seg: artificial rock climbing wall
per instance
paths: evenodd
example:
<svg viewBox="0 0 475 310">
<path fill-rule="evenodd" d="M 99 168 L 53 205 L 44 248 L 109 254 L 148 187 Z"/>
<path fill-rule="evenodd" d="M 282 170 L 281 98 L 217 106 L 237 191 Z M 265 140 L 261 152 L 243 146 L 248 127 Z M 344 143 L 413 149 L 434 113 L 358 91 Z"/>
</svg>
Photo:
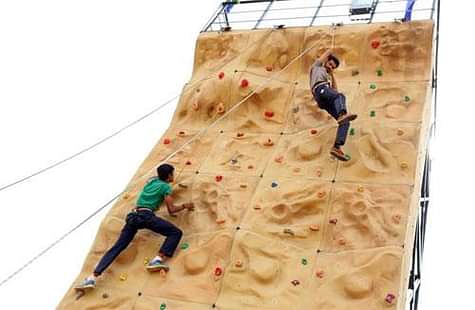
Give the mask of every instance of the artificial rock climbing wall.
<svg viewBox="0 0 475 310">
<path fill-rule="evenodd" d="M 193 212 L 183 212 L 172 218 L 163 209 L 157 213 L 182 228 L 184 236 L 174 258 L 169 261 L 171 269 L 167 275 L 146 273 L 144 266 L 155 253 L 164 238 L 151 232 L 141 231 L 103 276 L 94 291 L 76 301 L 73 289 L 68 290 L 58 309 L 244 309 L 404 309 L 423 159 L 425 154 L 430 110 L 430 81 L 433 25 L 430 20 L 403 24 L 392 23 L 342 26 L 335 29 L 327 27 L 276 29 L 201 34 L 197 42 L 192 80 L 185 86 L 171 125 L 137 171 L 127 190 L 104 219 L 76 283 L 90 273 L 99 259 L 115 240 L 146 179 L 153 174 L 154 167 L 175 150 L 180 150 L 169 162 L 177 166 L 173 195 L 178 203 L 193 201 L 197 209 Z M 308 87 L 309 65 L 333 43 L 342 63 L 336 73 L 339 89 L 346 95 L 349 109 L 360 116 L 351 126 L 345 151 L 352 155 L 349 162 L 337 162 L 328 154 L 336 132 L 336 122 L 315 105 Z"/>
</svg>

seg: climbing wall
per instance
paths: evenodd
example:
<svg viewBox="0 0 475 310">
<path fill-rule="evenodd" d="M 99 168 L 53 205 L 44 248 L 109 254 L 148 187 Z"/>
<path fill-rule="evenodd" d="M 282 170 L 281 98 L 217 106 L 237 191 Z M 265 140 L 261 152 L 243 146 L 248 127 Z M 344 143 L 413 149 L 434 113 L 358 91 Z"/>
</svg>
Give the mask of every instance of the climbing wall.
<svg viewBox="0 0 475 310">
<path fill-rule="evenodd" d="M 178 204 L 193 201 L 196 207 L 194 212 L 182 212 L 171 218 L 162 207 L 158 214 L 182 228 L 184 235 L 176 254 L 169 262 L 171 269 L 167 275 L 146 273 L 144 266 L 155 254 L 164 238 L 149 231 L 140 231 L 136 238 L 103 275 L 94 291 L 76 301 L 72 286 L 59 305 L 59 309 L 228 309 L 404 309 L 423 159 L 426 151 L 430 106 L 430 78 L 433 23 L 428 20 L 403 24 L 394 23 L 342 26 L 335 29 L 324 27 L 255 30 L 251 31 L 201 34 L 197 40 L 193 77 L 184 88 L 171 125 L 142 164 L 123 195 L 118 200 L 103 222 L 75 284 L 90 274 L 101 256 L 114 242 L 147 177 L 152 175 L 156 165 L 178 149 L 176 155 L 168 161 L 177 167 L 173 195 Z M 345 150 L 352 158 L 347 162 L 337 162 L 329 154 L 336 131 L 336 122 L 315 105 L 308 87 L 308 69 L 316 57 L 332 46 L 342 62 L 336 74 L 340 90 L 346 95 L 350 111 L 360 115 L 351 127 Z"/>
</svg>

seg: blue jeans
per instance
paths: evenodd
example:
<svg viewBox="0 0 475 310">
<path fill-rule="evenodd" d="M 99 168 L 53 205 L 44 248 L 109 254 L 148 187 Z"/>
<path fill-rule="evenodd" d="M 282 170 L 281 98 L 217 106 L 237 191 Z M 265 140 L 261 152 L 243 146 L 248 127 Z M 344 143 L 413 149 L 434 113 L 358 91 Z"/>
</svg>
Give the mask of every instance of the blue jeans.
<svg viewBox="0 0 475 310">
<path fill-rule="evenodd" d="M 182 236 L 182 231 L 170 222 L 158 217 L 151 211 L 144 210 L 142 211 L 134 211 L 129 213 L 126 218 L 126 223 L 123 228 L 117 241 L 104 255 L 94 270 L 94 275 L 99 276 L 131 242 L 139 229 L 148 229 L 165 236 L 166 238 L 160 250 L 161 253 L 168 257 L 172 256 Z"/>
<path fill-rule="evenodd" d="M 331 88 L 326 84 L 321 85 L 313 89 L 313 95 L 319 107 L 323 109 L 329 113 L 334 119 L 338 119 L 339 116 L 344 113 L 347 113 L 346 104 L 346 98 L 343 94 L 338 92 Z M 349 127 L 350 125 L 348 121 L 338 126 L 334 147 L 339 147 L 345 144 Z"/>
</svg>

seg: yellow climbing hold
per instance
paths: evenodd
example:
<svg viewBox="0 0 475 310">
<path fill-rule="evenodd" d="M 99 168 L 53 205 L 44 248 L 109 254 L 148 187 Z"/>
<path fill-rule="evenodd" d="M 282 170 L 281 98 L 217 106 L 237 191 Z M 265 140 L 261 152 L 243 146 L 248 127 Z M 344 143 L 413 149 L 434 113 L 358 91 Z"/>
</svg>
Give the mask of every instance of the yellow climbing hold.
<svg viewBox="0 0 475 310">
<path fill-rule="evenodd" d="M 125 274 L 121 274 L 119 278 L 120 282 L 121 280 L 122 282 L 127 280 L 127 275 Z"/>
<path fill-rule="evenodd" d="M 406 162 L 402 162 L 400 165 L 401 168 L 404 169 L 408 168 L 408 163 Z"/>
<path fill-rule="evenodd" d="M 358 192 L 362 193 L 360 192 L 364 192 L 364 187 L 360 185 L 360 187 L 359 185 L 357 191 L 358 189 Z"/>
</svg>

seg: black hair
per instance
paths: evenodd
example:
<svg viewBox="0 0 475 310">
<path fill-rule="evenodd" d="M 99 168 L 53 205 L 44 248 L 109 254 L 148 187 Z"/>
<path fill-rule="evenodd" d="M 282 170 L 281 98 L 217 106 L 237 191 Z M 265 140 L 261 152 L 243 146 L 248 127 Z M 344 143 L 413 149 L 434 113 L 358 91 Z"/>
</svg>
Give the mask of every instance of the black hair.
<svg viewBox="0 0 475 310">
<path fill-rule="evenodd" d="M 335 55 L 331 54 L 328 57 L 328 61 L 333 60 L 336 66 L 336 68 L 339 67 L 340 62 L 338 58 Z"/>
<path fill-rule="evenodd" d="M 163 181 L 167 181 L 168 177 L 173 173 L 175 168 L 172 165 L 168 164 L 162 164 L 157 168 L 157 172 L 159 179 Z"/>
</svg>

